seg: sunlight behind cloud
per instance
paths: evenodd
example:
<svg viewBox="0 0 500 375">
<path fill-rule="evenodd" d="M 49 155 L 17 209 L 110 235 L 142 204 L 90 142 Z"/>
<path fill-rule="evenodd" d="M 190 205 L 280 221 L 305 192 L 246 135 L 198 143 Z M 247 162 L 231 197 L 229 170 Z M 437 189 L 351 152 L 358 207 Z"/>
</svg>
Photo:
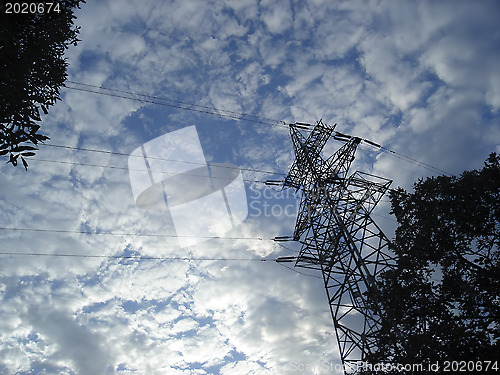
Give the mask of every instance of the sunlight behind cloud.
<svg viewBox="0 0 500 375">
<path fill-rule="evenodd" d="M 69 80 L 99 87 L 66 84 L 59 101 L 43 119 L 41 130 L 52 138 L 38 152 L 28 171 L 0 165 L 2 228 L 44 229 L 49 231 L 0 230 L 3 252 L 47 254 L 43 256 L 2 255 L 0 277 L 0 373 L 163 374 L 333 374 L 322 362 L 339 363 L 336 339 L 322 280 L 286 269 L 274 261 L 277 257 L 295 255 L 297 245 L 289 242 L 286 250 L 271 240 L 276 236 L 291 236 L 296 217 L 284 214 L 287 204 L 295 210 L 296 198 L 283 196 L 263 183 L 269 179 L 283 179 L 295 157 L 287 128 L 279 121 L 338 124 L 337 131 L 372 140 L 411 159 L 368 146 L 359 147 L 353 167 L 395 180 L 393 186 L 411 187 L 414 180 L 439 173 L 410 162 L 413 158 L 453 174 L 481 166 L 489 151 L 499 150 L 498 111 L 500 107 L 499 36 L 497 31 L 500 9 L 496 1 L 386 2 L 342 1 L 164 1 L 108 0 L 83 4 L 75 23 L 82 27 L 78 46 L 67 51 Z M 172 197 L 200 197 L 168 210 L 145 210 L 136 204 L 139 195 L 152 185 L 144 155 L 196 163 L 233 165 L 239 170 L 229 175 L 235 185 L 224 184 L 225 192 L 209 199 L 202 182 L 185 178 L 186 184 L 170 185 Z M 186 173 L 201 166 L 149 158 L 153 183 L 162 183 L 167 173 Z M 389 217 L 389 203 L 383 202 L 377 214 Z M 193 235 L 228 237 L 197 242 Z M 335 140 L 324 149 L 331 154 L 342 144 Z M 383 230 L 393 231 L 393 223 L 381 217 Z M 134 259 L 152 255 L 166 259 Z M 127 93 L 138 100 L 121 98 Z"/>
</svg>

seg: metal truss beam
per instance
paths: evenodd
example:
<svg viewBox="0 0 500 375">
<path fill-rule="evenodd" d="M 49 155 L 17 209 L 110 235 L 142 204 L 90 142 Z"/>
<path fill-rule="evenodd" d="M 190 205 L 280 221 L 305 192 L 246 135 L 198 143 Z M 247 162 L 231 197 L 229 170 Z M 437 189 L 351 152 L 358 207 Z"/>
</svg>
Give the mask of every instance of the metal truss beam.
<svg viewBox="0 0 500 375">
<path fill-rule="evenodd" d="M 372 307 L 377 305 L 377 295 L 376 276 L 394 265 L 394 256 L 389 249 L 389 241 L 370 215 L 391 184 L 390 180 L 358 171 L 349 175 L 349 169 L 361 139 L 343 135 L 336 138 L 346 143 L 325 160 L 321 155 L 323 148 L 334 132 L 335 127 L 328 126 L 319 121 L 307 138 L 296 128 L 291 126 L 290 131 L 295 153 L 295 160 L 283 184 L 303 193 L 293 236 L 294 240 L 303 244 L 294 266 L 321 270 L 337 335 L 338 344 L 342 361 L 347 366 L 356 362 L 365 360 L 368 354 L 376 348 L 375 334 L 380 326 L 378 312 Z"/>
</svg>

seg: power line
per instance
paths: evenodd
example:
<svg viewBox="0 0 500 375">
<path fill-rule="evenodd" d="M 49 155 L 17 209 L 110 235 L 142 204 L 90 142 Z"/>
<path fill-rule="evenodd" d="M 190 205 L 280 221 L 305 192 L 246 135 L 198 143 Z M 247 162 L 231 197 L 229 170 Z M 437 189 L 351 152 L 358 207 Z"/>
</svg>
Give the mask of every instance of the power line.
<svg viewBox="0 0 500 375">
<path fill-rule="evenodd" d="M 72 146 L 53 144 L 39 144 L 43 146 L 66 149 L 70 150 L 91 152 L 122 156 L 143 158 L 143 156 L 105 150 Z M 441 172 L 450 175 L 450 173 L 406 156 L 381 146 L 377 146 L 370 144 L 370 146 L 379 149 L 383 149 L 382 151 L 390 154 L 402 160 L 405 160 L 413 164 L 435 172 Z M 72 162 L 31 158 L 31 160 L 46 162 L 80 165 L 115 169 L 130 170 L 129 168 L 122 167 Z M 246 171 L 266 174 L 286 176 L 286 173 L 243 167 L 233 167 L 225 165 L 217 165 L 217 168 L 237 169 L 242 171 Z M 206 166 L 206 164 L 196 162 L 165 158 L 148 156 L 148 159 L 163 161 L 169 161 L 181 163 L 198 165 L 202 166 Z M 243 180 L 249 182 L 266 183 L 263 181 L 259 181 Z M 161 171 L 153 171 L 151 172 L 166 173 Z M 133 169 L 139 171 L 144 171 L 140 169 Z M 383 200 L 383 201 L 390 202 L 390 201 Z M 392 191 L 395 189 L 389 189 Z"/>
<path fill-rule="evenodd" d="M 383 215 L 373 212 L 371 212 L 371 215 L 373 215 L 381 217 L 387 220 L 394 221 L 392 222 L 397 222 L 397 220 L 393 218 Z"/>
<path fill-rule="evenodd" d="M 54 160 L 43 159 L 35 158 L 30 159 L 34 161 L 44 162 L 64 164 L 71 165 L 76 165 L 94 167 L 114 169 L 122 170 L 135 171 L 148 171 L 147 169 L 143 169 L 131 168 L 115 166 L 94 164 L 75 162 L 70 161 Z M 166 175 L 177 175 L 177 173 L 151 170 L 152 173 L 160 173 Z M 257 183 L 265 183 L 265 181 L 243 179 L 244 182 Z M 206 177 L 205 175 L 201 175 L 186 173 L 182 173 L 183 176 Z M 222 177 L 212 176 L 211 179 L 220 179 L 227 180 L 227 177 Z M 226 168 L 239 169 L 237 167 L 221 166 L 220 167 Z M 218 168 L 220 166 L 215 166 Z"/>
<path fill-rule="evenodd" d="M 416 159 L 379 145 L 376 145 L 365 142 L 371 147 L 379 150 L 383 152 L 399 159 L 428 170 L 432 172 L 436 172 L 444 174 L 451 176 L 452 174 L 444 170 L 423 162 Z"/>
<path fill-rule="evenodd" d="M 449 175 L 451 175 L 452 174 L 442 169 L 440 169 L 429 164 L 423 162 L 416 159 L 400 153 L 382 146 L 381 147 L 381 148 L 384 152 L 396 155 L 396 156 L 401 157 L 406 160 L 410 162 L 413 162 L 413 164 L 421 166 L 425 168 L 429 168 L 434 171 L 435 171 Z"/>
<path fill-rule="evenodd" d="M 51 160 L 35 158 L 30 159 L 34 161 L 44 162 L 64 164 L 71 165 L 77 165 L 84 166 L 105 168 L 122 170 L 143 171 L 148 171 L 143 169 L 136 169 L 124 167 L 104 165 L 94 164 L 75 162 L 56 160 Z M 242 179 L 242 181 L 250 183 L 257 183 L 264 184 L 268 185 L 269 181 L 257 180 Z M 263 173 L 272 173 L 284 175 L 284 174 L 275 172 L 254 170 L 246 168 L 245 170 Z M 375 213 L 373 214 L 395 222 L 397 221 L 395 219 L 386 216 Z M 207 177 L 203 175 L 192 174 L 188 173 L 183 173 L 183 175 L 197 177 Z M 158 173 L 176 175 L 176 173 L 171 173 L 160 171 L 151 170 L 152 173 Z M 222 177 L 212 176 L 211 179 L 222 179 L 226 180 L 228 178 Z M 219 167 L 227 168 L 238 169 L 238 167 L 221 166 Z M 381 201 L 390 203 L 392 201 L 388 200 L 381 199 Z M 301 198 L 294 195 L 292 198 L 297 199 Z M 281 180 L 278 184 L 282 184 Z M 390 189 L 391 192 L 395 189 Z"/>
<path fill-rule="evenodd" d="M 34 256 L 53 257 L 86 258 L 122 259 L 145 260 L 170 260 L 193 261 L 260 261 L 258 262 L 276 261 L 276 259 L 262 258 L 212 258 L 208 257 L 204 258 L 190 257 L 178 257 L 156 256 L 126 256 L 104 255 L 80 254 L 58 253 L 44 253 L 22 252 L 0 252 L 0 255 L 23 256 Z"/>
<path fill-rule="evenodd" d="M 43 253 L 21 252 L 0 252 L 0 256 L 34 256 L 49 257 L 72 258 L 83 258 L 106 259 L 116 259 L 135 260 L 139 261 L 148 260 L 175 261 L 201 262 L 206 261 L 240 262 L 273 262 L 304 276 L 322 279 L 319 276 L 308 274 L 287 266 L 279 262 L 279 258 L 269 259 L 271 258 L 212 258 L 208 257 L 204 258 L 192 257 L 178 257 L 156 256 L 126 256 L 104 255 L 79 254 L 57 253 Z"/>
<path fill-rule="evenodd" d="M 177 261 L 196 261 L 194 262 L 211 261 L 238 262 L 273 262 L 278 264 L 301 275 L 321 279 L 319 276 L 308 274 L 287 266 L 280 262 L 279 263 L 279 258 L 269 259 L 271 258 L 215 258 L 207 257 L 203 258 L 193 257 L 178 257 L 156 256 L 128 256 L 106 255 L 79 254 L 57 253 L 44 253 L 22 252 L 0 252 L 0 256 L 34 256 L 49 257 L 72 258 L 83 258 L 106 259 L 116 259 L 135 260 L 139 261 L 146 260 Z"/>
<path fill-rule="evenodd" d="M 263 118 L 256 116 L 213 108 L 184 103 L 185 104 L 175 104 L 175 102 L 170 99 L 161 98 L 157 97 L 120 90 L 105 88 L 98 88 L 115 92 L 116 93 L 98 91 L 91 89 L 78 87 L 64 86 L 68 89 L 108 96 L 132 100 L 140 102 L 165 106 L 202 113 L 214 115 L 235 120 L 238 120 L 272 126 L 283 127 L 288 128 L 288 126 L 281 121 L 275 121 L 271 122 Z M 123 95 L 125 93 L 128 95 L 134 95 L 141 96 L 144 98 Z M 88 86 L 92 86 L 90 85 L 77 83 L 78 84 Z M 67 82 L 75 83 L 74 81 L 69 81 Z"/>
<path fill-rule="evenodd" d="M 53 144 L 40 144 L 47 147 L 62 148 L 72 150 L 91 152 L 101 153 L 113 155 L 132 157 L 143 158 L 143 156 L 137 155 L 132 155 L 124 153 L 119 152 L 115 152 L 107 150 L 103 150 L 87 148 Z M 236 167 L 217 165 L 217 168 L 221 168 L 236 169 L 244 171 L 249 171 L 259 173 L 269 174 L 276 175 L 281 175 L 286 176 L 285 173 L 263 170 L 241 167 Z M 163 158 L 159 157 L 147 156 L 148 159 L 163 161 L 170 161 L 188 164 L 200 165 L 201 166 L 206 166 L 206 164 L 197 162 L 187 161 L 175 159 Z M 36 160 L 35 158 L 30 160 Z"/>
<path fill-rule="evenodd" d="M 121 90 L 105 87 L 82 83 L 69 80 L 66 82 L 76 85 L 84 86 L 89 88 L 66 86 L 66 88 L 74 90 L 88 92 L 96 94 L 122 98 L 131 100 L 160 105 L 209 114 L 236 120 L 240 120 L 268 125 L 288 128 L 289 124 L 283 121 L 242 113 L 220 109 L 213 107 L 203 106 L 171 99 L 137 93 L 125 90 Z M 441 169 L 420 161 L 411 157 L 387 148 L 365 139 L 362 139 L 372 147 L 415 165 L 429 170 L 435 172 L 451 175 L 450 173 Z M 111 92 L 95 91 L 97 90 L 106 90 Z M 311 131 L 306 128 L 305 131 Z"/>
<path fill-rule="evenodd" d="M 95 164 L 75 162 L 58 160 L 51 160 L 45 159 L 33 158 L 30 160 L 42 162 L 56 163 L 70 165 L 74 165 L 94 167 L 133 171 L 148 171 L 145 169 L 139 169 L 123 167 L 106 165 Z M 277 184 L 282 184 L 282 181 L 274 181 L 272 185 L 270 185 L 269 180 L 264 181 L 262 180 L 256 180 L 242 179 L 242 181 L 250 183 L 258 183 L 268 185 L 269 187 Z M 247 168 L 243 170 L 250 171 L 261 173 L 270 173 L 274 174 L 285 175 L 286 174 L 275 172 L 254 170 Z M 206 177 L 205 175 L 201 175 L 186 173 L 182 174 L 186 176 L 201 177 Z M 158 173 L 176 175 L 176 173 L 172 173 L 160 171 L 152 170 L 151 173 Z M 216 166 L 216 167 L 236 169 L 240 169 L 238 167 L 222 166 Z M 226 177 L 222 177 L 212 176 L 211 179 L 221 179 L 226 180 Z M 374 214 L 383 217 L 389 220 L 396 221 L 393 219 L 382 215 Z M 381 199 L 381 201 L 390 203 L 392 201 L 388 200 Z M 294 199 L 299 199 L 301 197 L 293 196 Z M 395 189 L 390 189 L 391 192 Z"/>
<path fill-rule="evenodd" d="M 86 166 L 124 170 L 147 171 L 143 169 L 136 169 L 125 167 L 113 166 L 98 164 L 92 164 L 86 163 L 44 159 L 36 158 L 32 158 L 29 160 L 44 162 Z M 93 149 L 76 147 L 60 145 L 42 144 L 44 146 L 84 151 L 101 153 L 124 156 L 130 156 L 143 158 L 143 156 L 124 154 L 126 153 L 115 152 L 104 150 Z M 287 174 L 281 172 L 277 172 L 264 170 L 241 167 L 224 165 L 216 165 L 215 168 L 221 168 L 232 169 L 257 173 L 286 176 Z M 147 158 L 163 161 L 169 161 L 206 166 L 206 164 L 195 162 L 153 157 L 149 157 Z M 422 164 L 417 164 L 410 161 L 413 164 L 417 165 L 434 172 L 438 171 L 450 175 L 448 172 L 435 168 L 431 166 L 427 166 L 420 162 Z M 243 181 L 253 183 L 262 183 L 266 184 L 267 181 L 242 179 Z M 157 171 L 153 170 L 151 172 L 156 173 L 171 174 L 173 175 L 177 173 L 170 173 L 162 171 Z M 219 177 L 213 176 L 212 178 L 226 179 L 223 177 Z M 184 175 L 197 176 L 196 175 L 184 173 Z M 401 160 L 395 152 L 392 153 Z M 391 202 L 388 200 L 381 200 L 385 202 Z M 397 191 L 393 189 L 389 189 L 389 191 Z M 212 165 L 209 162 L 208 165 Z"/>
<path fill-rule="evenodd" d="M 149 171 L 146 169 L 137 169 L 124 167 L 105 165 L 84 163 L 67 161 L 42 159 L 36 158 L 30 159 L 34 161 L 44 162 L 64 164 L 71 165 L 76 165 L 94 167 L 114 169 L 122 170 L 143 171 Z M 259 183 L 268 185 L 270 181 L 242 179 L 242 181 L 252 183 Z M 270 173 L 274 174 L 285 175 L 286 174 L 275 172 L 254 170 L 247 168 L 243 169 L 243 170 L 256 172 L 261 173 Z M 166 174 L 175 175 L 178 173 L 170 172 L 172 173 L 160 171 L 151 170 L 152 173 L 159 173 Z M 205 175 L 200 175 L 187 173 L 183 173 L 182 176 L 205 177 Z M 239 169 L 238 167 L 222 166 L 216 166 L 216 168 L 224 168 Z M 226 180 L 226 177 L 222 177 L 212 176 L 211 179 L 221 179 Z M 391 220 L 395 221 L 388 217 L 381 215 L 377 215 L 385 218 Z M 390 203 L 391 201 L 382 199 L 381 201 Z M 292 196 L 296 199 L 300 199 L 300 197 Z M 279 182 L 281 185 L 282 181 Z"/>
<path fill-rule="evenodd" d="M 302 275 L 314 278 L 321 279 L 323 278 L 321 277 L 316 275 L 308 274 L 305 273 L 297 270 L 298 269 L 287 266 L 284 264 L 280 262 L 275 262 L 278 264 L 285 268 L 286 268 L 295 272 L 301 275 Z"/>
<path fill-rule="evenodd" d="M 286 250 L 291 251 L 289 252 L 300 253 L 300 251 L 298 250 L 294 250 L 287 247 L 283 245 L 278 241 L 275 243 L 278 244 L 278 245 Z"/>
<path fill-rule="evenodd" d="M 275 239 L 270 239 L 258 237 L 231 237 L 209 236 L 181 236 L 170 234 L 138 233 L 110 232 L 94 232 L 74 230 L 53 229 L 41 228 L 27 228 L 5 227 L 0 227 L 0 230 L 5 230 L 25 232 L 37 232 L 60 233 L 78 234 L 95 235 L 127 236 L 146 237 L 184 238 L 215 239 L 247 240 L 272 241 Z"/>
<path fill-rule="evenodd" d="M 133 92 L 131 91 L 115 89 L 106 87 L 89 84 L 82 83 L 70 80 L 65 81 L 71 83 L 77 85 L 95 88 L 95 89 L 104 90 L 142 97 L 169 102 L 184 106 L 180 109 L 188 109 L 197 107 L 203 110 L 207 110 L 212 111 L 213 114 L 218 114 L 224 112 L 236 116 L 240 117 L 244 117 L 256 119 L 262 121 L 266 121 L 272 124 L 284 124 L 284 122 L 270 118 L 232 111 L 227 110 L 223 110 L 218 108 L 200 105 L 192 103 L 185 102 L 163 97 L 155 96 Z"/>
</svg>

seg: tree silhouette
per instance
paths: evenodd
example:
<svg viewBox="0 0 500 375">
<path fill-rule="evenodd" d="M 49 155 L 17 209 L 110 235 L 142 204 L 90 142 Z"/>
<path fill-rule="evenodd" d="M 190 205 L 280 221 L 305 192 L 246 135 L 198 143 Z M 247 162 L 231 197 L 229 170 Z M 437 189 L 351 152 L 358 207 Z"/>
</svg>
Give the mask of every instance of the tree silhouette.
<svg viewBox="0 0 500 375">
<path fill-rule="evenodd" d="M 84 0 L 56 0 L 51 3 L 42 3 L 30 0 L 12 3 L 0 2 L 0 81 L 0 154 L 8 157 L 8 162 L 17 167 L 19 158 L 27 170 L 28 164 L 25 158 L 33 155 L 37 144 L 49 138 L 39 133 L 41 119 L 40 109 L 47 115 L 48 108 L 60 100 L 59 91 L 67 76 L 66 69 L 68 64 L 63 55 L 68 46 L 77 44 L 79 28 L 73 25 L 75 7 L 79 7 Z M 14 8 L 11 4 L 17 4 Z"/>
<path fill-rule="evenodd" d="M 500 358 L 500 156 L 491 153 L 482 170 L 465 171 L 460 177 L 449 177 L 443 176 L 416 181 L 413 194 L 400 189 L 391 195 L 392 209 L 399 223 L 392 246 L 399 259 L 396 268 L 385 273 L 379 282 L 383 325 L 378 335 L 378 352 L 370 359 L 375 363 L 385 361 L 396 363 L 440 363 L 442 372 L 444 360 L 473 361 L 494 361 Z"/>
</svg>

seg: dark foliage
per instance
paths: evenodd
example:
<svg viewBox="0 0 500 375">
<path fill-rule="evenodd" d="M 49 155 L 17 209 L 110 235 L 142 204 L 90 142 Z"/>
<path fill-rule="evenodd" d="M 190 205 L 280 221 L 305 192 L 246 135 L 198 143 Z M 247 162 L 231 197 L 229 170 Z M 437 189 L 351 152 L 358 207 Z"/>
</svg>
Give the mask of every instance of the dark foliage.
<svg viewBox="0 0 500 375">
<path fill-rule="evenodd" d="M 402 189 L 391 194 L 392 208 L 399 224 L 393 244 L 393 249 L 399 258 L 396 268 L 386 273 L 380 280 L 380 302 L 382 306 L 383 327 L 379 333 L 379 350 L 369 360 L 374 363 L 384 362 L 417 364 L 422 363 L 440 363 L 442 368 L 444 361 L 494 361 L 500 358 L 500 178 L 500 156 L 493 153 L 488 158 L 483 169 L 465 172 L 459 177 L 442 176 L 417 181 L 414 193 L 408 193 Z"/>
<path fill-rule="evenodd" d="M 66 70 L 68 64 L 64 57 L 64 53 L 68 46 L 77 44 L 78 28 L 73 25 L 74 16 L 73 9 L 86 1 L 76 0 L 57 0 L 49 13 L 46 6 L 43 12 L 6 14 L 6 1 L 0 0 L 0 61 L 0 154 L 8 157 L 8 162 L 16 166 L 20 158 L 26 170 L 28 166 L 26 157 L 33 156 L 37 144 L 49 138 L 39 133 L 40 125 L 40 108 L 46 115 L 50 106 L 60 99 L 59 90 L 67 77 Z M 38 4 L 40 1 L 23 1 L 23 3 Z"/>
</svg>

